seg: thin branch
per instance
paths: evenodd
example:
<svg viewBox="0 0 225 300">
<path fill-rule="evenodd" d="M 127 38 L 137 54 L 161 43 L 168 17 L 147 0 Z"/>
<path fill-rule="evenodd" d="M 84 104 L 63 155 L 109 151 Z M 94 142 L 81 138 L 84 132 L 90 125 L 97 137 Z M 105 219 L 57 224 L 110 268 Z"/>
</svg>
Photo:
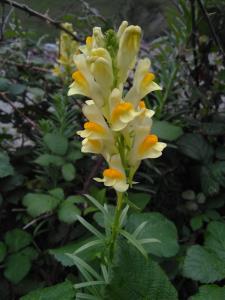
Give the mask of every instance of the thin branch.
<svg viewBox="0 0 225 300">
<path fill-rule="evenodd" d="M 225 53 L 220 40 L 217 34 L 216 33 L 215 29 L 209 17 L 208 13 L 201 0 L 196 0 L 201 10 L 204 17 L 207 22 L 213 38 L 216 44 L 220 50 L 220 51 L 223 56 L 224 61 L 225 63 Z"/>
<path fill-rule="evenodd" d="M 33 128 L 38 129 L 38 126 L 28 117 L 23 114 L 24 113 L 20 111 L 14 104 L 7 96 L 4 92 L 0 92 L 0 96 L 16 111 L 17 111 L 19 115 L 29 123 Z"/>
<path fill-rule="evenodd" d="M 1 62 L 3 67 L 4 64 L 11 65 L 15 66 L 21 69 L 31 69 L 32 71 L 39 72 L 50 73 L 51 71 L 51 70 L 46 68 L 34 66 L 33 64 L 29 63 L 18 63 L 11 61 L 7 60 L 1 61 L 0 59 L 0 64 Z"/>
<path fill-rule="evenodd" d="M 64 27 L 61 23 L 53 19 L 46 14 L 42 14 L 36 11 L 24 4 L 21 4 L 11 0 L 0 0 L 0 2 L 12 6 L 25 12 L 31 16 L 36 17 L 43 20 L 52 25 L 56 28 L 65 32 L 69 35 L 75 40 L 79 42 L 83 42 L 78 36 L 69 30 L 65 28 Z"/>
</svg>

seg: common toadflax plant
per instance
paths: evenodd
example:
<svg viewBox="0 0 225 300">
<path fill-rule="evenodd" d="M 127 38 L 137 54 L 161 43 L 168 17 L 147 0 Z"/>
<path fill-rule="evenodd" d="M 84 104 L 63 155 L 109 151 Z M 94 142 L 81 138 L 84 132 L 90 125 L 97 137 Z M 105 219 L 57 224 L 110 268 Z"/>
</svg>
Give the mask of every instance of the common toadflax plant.
<svg viewBox="0 0 225 300">
<path fill-rule="evenodd" d="M 142 32 L 140 27 L 132 25 L 128 26 L 128 22 L 124 21 L 120 26 L 118 32 L 110 30 L 103 34 L 100 27 L 94 27 L 92 36 L 86 37 L 86 45 L 80 46 L 80 54 L 74 55 L 74 60 L 77 70 L 72 74 L 73 82 L 70 86 L 68 95 L 85 95 L 88 99 L 83 107 L 83 112 L 88 121 L 84 123 L 83 130 L 76 132 L 83 138 L 82 145 L 82 152 L 101 154 L 107 162 L 108 166 L 103 172 L 103 178 L 95 178 L 96 181 L 103 182 L 105 186 L 110 186 L 114 188 L 118 194 L 124 192 L 132 185 L 134 175 L 140 164 L 143 159 L 160 157 L 166 144 L 159 141 L 157 136 L 151 133 L 152 119 L 154 111 L 146 108 L 144 98 L 147 94 L 156 90 L 161 90 L 161 88 L 155 81 L 155 75 L 150 71 L 151 63 L 148 58 L 141 59 L 137 61 L 137 56 L 140 46 Z M 126 92 L 125 86 L 129 73 L 135 68 L 132 87 Z"/>
</svg>

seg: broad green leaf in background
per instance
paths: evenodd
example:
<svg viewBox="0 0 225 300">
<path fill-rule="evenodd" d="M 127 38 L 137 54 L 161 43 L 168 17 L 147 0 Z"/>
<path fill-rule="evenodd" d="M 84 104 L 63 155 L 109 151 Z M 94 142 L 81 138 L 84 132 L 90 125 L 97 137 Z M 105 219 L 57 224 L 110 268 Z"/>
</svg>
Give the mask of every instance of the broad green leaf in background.
<svg viewBox="0 0 225 300">
<path fill-rule="evenodd" d="M 21 84 L 17 83 L 13 84 L 12 83 L 8 89 L 8 92 L 14 96 L 17 96 L 23 94 L 26 89 L 26 85 Z"/>
<path fill-rule="evenodd" d="M 218 122 L 204 122 L 206 123 L 202 123 L 202 132 L 207 135 L 214 135 L 212 136 L 219 135 L 224 135 L 225 131 L 225 124 L 221 122 L 222 123 Z"/>
<path fill-rule="evenodd" d="M 184 135 L 177 141 L 177 144 L 181 152 L 187 156 L 196 160 L 203 162 L 208 162 L 212 159 L 213 153 L 213 149 L 212 147 L 206 140 L 202 135 L 195 133 L 188 133 Z"/>
<path fill-rule="evenodd" d="M 59 156 L 51 154 L 42 154 L 34 161 L 41 166 L 46 167 L 50 166 L 51 165 L 59 167 L 61 167 L 65 162 L 63 158 Z"/>
<path fill-rule="evenodd" d="M 28 273 L 31 267 L 31 261 L 28 256 L 25 255 L 21 253 L 15 253 L 17 254 L 13 254 L 8 257 L 7 258 L 5 265 L 4 276 L 11 282 L 15 284 L 19 283 Z"/>
<path fill-rule="evenodd" d="M 32 217 L 36 217 L 44 213 L 53 211 L 58 205 L 60 203 L 60 199 L 57 198 L 49 195 L 38 193 L 28 193 L 23 199 L 23 204 L 26 208 L 27 206 L 27 211 Z"/>
<path fill-rule="evenodd" d="M 203 283 L 212 283 L 221 280 L 225 278 L 225 223 L 217 221 L 213 221 L 208 225 L 205 236 L 205 241 L 204 246 L 196 245 L 192 246 L 188 249 L 187 254 L 184 261 L 183 271 L 185 276 L 194 280 L 197 280 Z"/>
<path fill-rule="evenodd" d="M 6 92 L 9 88 L 11 84 L 10 80 L 9 80 L 5 78 L 0 78 L 0 92 Z"/>
<path fill-rule="evenodd" d="M 9 161 L 9 158 L 7 154 L 1 151 L 0 154 L 0 178 L 6 177 L 10 175 L 13 175 L 14 171 L 12 166 L 11 165 Z"/>
<path fill-rule="evenodd" d="M 220 287 L 216 285 L 203 285 L 205 286 L 201 286 L 198 293 L 190 298 L 190 300 L 224 300 L 225 298 L 225 287 Z"/>
<path fill-rule="evenodd" d="M 179 248 L 177 237 L 177 231 L 175 225 L 165 217 L 159 213 L 144 213 L 140 214 L 137 213 L 129 215 L 126 226 L 126 230 L 131 233 L 135 231 L 138 226 L 144 222 L 147 222 L 142 230 L 136 238 L 138 239 L 149 239 L 153 238 L 159 240 L 161 243 L 151 243 L 143 245 L 147 252 L 153 254 L 157 256 L 167 257 L 174 256 L 177 252 Z"/>
<path fill-rule="evenodd" d="M 128 195 L 128 200 L 132 203 L 139 209 L 142 211 L 147 205 L 150 201 L 151 199 L 150 195 L 143 193 L 131 193 L 131 191 Z M 132 210 L 132 207 L 131 208 Z"/>
<path fill-rule="evenodd" d="M 63 176 L 66 181 L 71 181 L 75 178 L 76 172 L 76 171 L 72 163 L 67 163 L 63 165 L 62 168 L 62 172 Z"/>
<path fill-rule="evenodd" d="M 225 162 L 223 161 L 217 161 L 216 163 L 210 164 L 206 166 L 202 166 L 201 171 L 201 184 L 203 192 L 207 195 L 211 196 L 217 194 L 220 190 L 221 186 L 225 187 Z"/>
<path fill-rule="evenodd" d="M 69 281 L 65 281 L 65 282 L 54 285 L 53 286 L 35 290 L 24 296 L 19 299 L 21 300 L 74 300 L 75 298 L 75 290 L 72 283 Z"/>
<path fill-rule="evenodd" d="M 65 199 L 67 200 L 63 201 L 58 210 L 58 216 L 59 220 L 69 224 L 73 223 L 77 220 L 77 216 L 81 214 L 81 213 L 78 207 L 76 207 L 73 201 L 70 201 L 70 199 Z"/>
<path fill-rule="evenodd" d="M 132 245 L 124 241 L 121 241 L 118 246 L 110 275 L 110 283 L 106 286 L 104 300 L 117 300 L 119 299 L 128 300 L 134 299 L 137 300 L 149 299 L 154 300 L 178 300 L 176 291 L 159 265 L 150 258 L 147 261 L 140 252 Z"/>
<path fill-rule="evenodd" d="M 8 248 L 9 252 L 15 252 L 27 246 L 31 243 L 32 239 L 32 236 L 28 233 L 27 232 L 17 228 L 7 232 L 5 235 L 5 242 Z"/>
<path fill-rule="evenodd" d="M 68 147 L 68 142 L 67 138 L 62 135 L 63 134 L 57 133 L 47 133 L 44 137 L 44 141 L 47 146 L 54 154 L 61 155 L 65 155 L 67 151 Z"/>
<path fill-rule="evenodd" d="M 183 134 L 183 130 L 182 128 L 167 121 L 162 121 L 154 120 L 151 131 L 155 134 L 161 139 L 172 142 L 173 141 L 177 140 Z"/>
</svg>

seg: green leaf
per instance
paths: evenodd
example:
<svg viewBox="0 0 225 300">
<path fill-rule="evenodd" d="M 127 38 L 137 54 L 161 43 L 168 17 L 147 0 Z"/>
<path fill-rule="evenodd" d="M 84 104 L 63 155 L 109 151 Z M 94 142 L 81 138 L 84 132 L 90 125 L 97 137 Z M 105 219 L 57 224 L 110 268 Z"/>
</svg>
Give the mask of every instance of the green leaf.
<svg viewBox="0 0 225 300">
<path fill-rule="evenodd" d="M 205 245 L 206 249 L 207 249 L 214 252 L 221 260 L 225 261 L 225 224 L 224 222 L 214 221 L 208 225 L 205 237 Z"/>
<path fill-rule="evenodd" d="M 67 181 L 71 181 L 75 178 L 76 172 L 75 168 L 74 168 L 73 164 L 69 163 L 65 164 L 62 167 L 62 174 L 65 180 Z"/>
<path fill-rule="evenodd" d="M 6 177 L 12 175 L 13 175 L 14 171 L 12 166 L 11 165 L 9 161 L 9 158 L 7 154 L 3 152 L 0 152 L 0 178 Z"/>
<path fill-rule="evenodd" d="M 58 210 L 58 217 L 60 221 L 70 224 L 75 223 L 73 222 L 77 221 L 77 216 L 81 214 L 80 209 L 77 208 L 71 201 L 65 200 L 60 206 Z"/>
<path fill-rule="evenodd" d="M 147 222 L 146 224 L 138 236 L 138 239 L 156 239 L 160 241 L 160 243 L 155 243 L 147 244 L 143 245 L 147 252 L 153 254 L 157 256 L 168 257 L 173 256 L 178 252 L 179 246 L 177 240 L 177 232 L 176 228 L 174 224 L 159 213 L 144 213 L 140 214 L 136 213 L 130 215 L 127 222 L 126 229 L 131 233 L 135 231 L 143 222 Z"/>
<path fill-rule="evenodd" d="M 153 125 L 151 130 L 153 134 L 155 134 L 161 139 L 166 140 L 171 142 L 177 140 L 183 133 L 183 129 L 180 127 L 172 124 L 167 121 L 162 121 L 154 120 Z"/>
<path fill-rule="evenodd" d="M 50 287 L 48 287 L 36 290 L 31 292 L 25 296 L 21 297 L 20 300 L 74 300 L 75 298 L 75 290 L 72 283 L 70 281 L 66 281 Z"/>
<path fill-rule="evenodd" d="M 198 245 L 194 245 L 188 249 L 184 262 L 183 270 L 184 276 L 204 283 L 211 283 L 216 281 L 221 280 L 225 277 L 225 262 L 220 259 L 217 255 L 208 251 L 203 247 Z"/>
<path fill-rule="evenodd" d="M 147 205 L 150 202 L 151 198 L 148 194 L 142 193 L 133 193 L 129 192 L 128 197 L 129 201 L 131 202 L 142 211 Z M 131 208 L 132 210 L 132 207 Z"/>
<path fill-rule="evenodd" d="M 202 135 L 195 133 L 189 133 L 184 135 L 178 140 L 177 144 L 181 152 L 187 156 L 196 160 L 204 162 L 209 162 L 212 158 L 213 154 L 213 150 L 212 146 L 208 143 Z"/>
<path fill-rule="evenodd" d="M 0 78 L 0 92 L 4 92 L 8 90 L 11 84 L 11 83 L 8 79 L 4 78 Z"/>
<path fill-rule="evenodd" d="M 47 146 L 54 154 L 61 155 L 65 155 L 67 151 L 68 147 L 68 142 L 67 138 L 62 135 L 59 133 L 48 133 L 43 137 L 44 141 Z"/>
<path fill-rule="evenodd" d="M 6 243 L 0 242 L 0 264 L 4 259 L 5 257 L 7 252 L 7 248 L 5 244 Z"/>
<path fill-rule="evenodd" d="M 17 228 L 7 232 L 5 235 L 5 242 L 10 252 L 15 252 L 29 245 L 32 241 L 32 236 L 28 233 L 25 231 Z"/>
<path fill-rule="evenodd" d="M 224 300 L 225 298 L 225 287 L 220 287 L 216 285 L 205 285 L 200 287 L 198 294 L 195 295 L 190 298 L 190 300 Z"/>
<path fill-rule="evenodd" d="M 26 208 L 27 206 L 27 211 L 32 217 L 36 217 L 44 213 L 51 212 L 57 207 L 60 202 L 60 199 L 53 197 L 49 195 L 38 193 L 28 193 L 23 199 L 23 204 Z"/>
<path fill-rule="evenodd" d="M 26 90 L 26 86 L 22 84 L 17 84 L 17 83 L 15 84 L 11 84 L 8 90 L 9 93 L 16 96 L 19 95 L 21 95 Z"/>
<path fill-rule="evenodd" d="M 28 273 L 31 267 L 31 263 L 29 257 L 26 256 L 20 253 L 16 253 L 9 256 L 6 261 L 5 266 L 4 276 L 11 282 L 15 284 L 18 284 Z"/>
<path fill-rule="evenodd" d="M 65 162 L 63 158 L 59 156 L 55 155 L 47 154 L 43 154 L 39 156 L 35 161 L 38 165 L 45 167 L 47 167 L 51 165 L 59 167 L 63 166 L 63 165 Z"/>
<path fill-rule="evenodd" d="M 64 196 L 64 192 L 62 188 L 54 188 L 56 189 L 49 190 L 48 193 L 52 196 L 57 198 L 62 201 L 63 199 L 64 201 L 65 194 Z"/>
<path fill-rule="evenodd" d="M 198 216 L 192 218 L 190 222 L 191 226 L 194 231 L 200 229 L 203 225 L 203 219 L 202 215 L 198 215 Z"/>
<path fill-rule="evenodd" d="M 176 291 L 158 264 L 151 259 L 146 260 L 139 252 L 136 248 L 124 241 L 125 242 L 119 241 L 111 271 L 109 284 L 106 286 L 105 291 L 104 300 L 129 300 L 133 299 L 138 300 L 148 299 L 155 300 L 176 300 L 178 299 Z"/>
<path fill-rule="evenodd" d="M 56 249 L 51 249 L 50 248 L 49 253 L 54 256 L 56 260 L 60 262 L 63 266 L 70 266 L 74 265 L 74 264 L 71 258 L 69 258 L 67 254 L 71 254 L 75 252 L 79 249 L 87 244 L 96 240 L 95 236 L 90 238 L 81 241 L 77 241 Z M 92 247 L 88 248 L 87 248 L 81 252 L 79 252 L 79 257 L 86 261 L 92 261 L 102 249 L 102 245 L 99 244 Z"/>
</svg>

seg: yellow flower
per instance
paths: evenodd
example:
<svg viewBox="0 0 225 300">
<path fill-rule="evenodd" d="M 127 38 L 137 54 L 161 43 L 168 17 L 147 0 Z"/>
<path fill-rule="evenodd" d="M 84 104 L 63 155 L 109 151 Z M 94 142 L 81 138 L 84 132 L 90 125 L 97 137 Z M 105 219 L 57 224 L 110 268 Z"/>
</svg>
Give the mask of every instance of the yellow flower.
<svg viewBox="0 0 225 300">
<path fill-rule="evenodd" d="M 103 174 L 103 178 L 94 178 L 95 180 L 99 182 L 103 182 L 105 186 L 112 186 L 116 191 L 120 192 L 124 192 L 128 189 L 129 185 L 128 186 L 127 181 L 125 173 L 121 162 L 120 155 L 118 154 L 113 156 L 112 156 L 109 162 L 109 165 L 110 167 L 104 170 Z"/>
<path fill-rule="evenodd" d="M 141 28 L 138 26 L 133 26 L 133 25 L 126 27 L 128 23 L 122 23 L 122 24 L 119 30 L 118 35 L 120 36 L 119 43 L 119 49 L 117 55 L 117 66 L 119 70 L 119 82 L 120 82 L 124 83 L 127 79 L 129 70 L 131 70 L 134 66 L 136 61 L 136 57 L 140 47 L 141 32 Z"/>
<path fill-rule="evenodd" d="M 121 96 L 122 96 L 120 91 L 118 89 L 114 89 L 112 92 L 109 100 L 110 104 L 110 121 L 111 127 L 113 131 L 119 131 L 124 129 L 128 124 L 129 123 L 137 117 L 141 112 L 137 112 L 135 111 L 133 106 L 130 102 L 126 102 L 122 100 Z"/>
<path fill-rule="evenodd" d="M 84 123 L 84 130 L 76 132 L 83 138 L 96 139 L 113 139 L 112 134 L 101 112 L 91 99 L 90 101 L 86 101 L 86 103 L 83 107 L 83 113 L 88 120 L 89 121 Z"/>
<path fill-rule="evenodd" d="M 134 107 L 136 107 L 141 99 L 143 98 L 149 93 L 156 90 L 160 90 L 162 89 L 158 84 L 154 82 L 155 76 L 153 73 L 149 72 L 149 71 L 151 64 L 149 59 L 145 57 L 145 59 L 140 60 L 137 66 L 134 77 L 133 85 L 126 95 L 125 100 L 129 98 L 129 101 L 133 103 Z"/>
<path fill-rule="evenodd" d="M 81 152 L 82 151 L 84 153 L 88 153 L 101 154 L 103 150 L 103 144 L 102 140 L 92 139 L 85 138 L 82 142 Z"/>
<path fill-rule="evenodd" d="M 72 77 L 74 81 L 70 86 L 68 93 L 69 97 L 71 95 L 77 95 L 75 94 L 83 95 L 87 97 L 92 98 L 98 107 L 102 107 L 104 104 L 104 98 L 102 94 L 100 86 L 98 85 L 90 71 L 90 67 L 88 63 L 84 54 L 79 54 L 74 57 L 74 59 L 76 66 L 78 70 L 77 71 L 73 73 Z"/>
</svg>

